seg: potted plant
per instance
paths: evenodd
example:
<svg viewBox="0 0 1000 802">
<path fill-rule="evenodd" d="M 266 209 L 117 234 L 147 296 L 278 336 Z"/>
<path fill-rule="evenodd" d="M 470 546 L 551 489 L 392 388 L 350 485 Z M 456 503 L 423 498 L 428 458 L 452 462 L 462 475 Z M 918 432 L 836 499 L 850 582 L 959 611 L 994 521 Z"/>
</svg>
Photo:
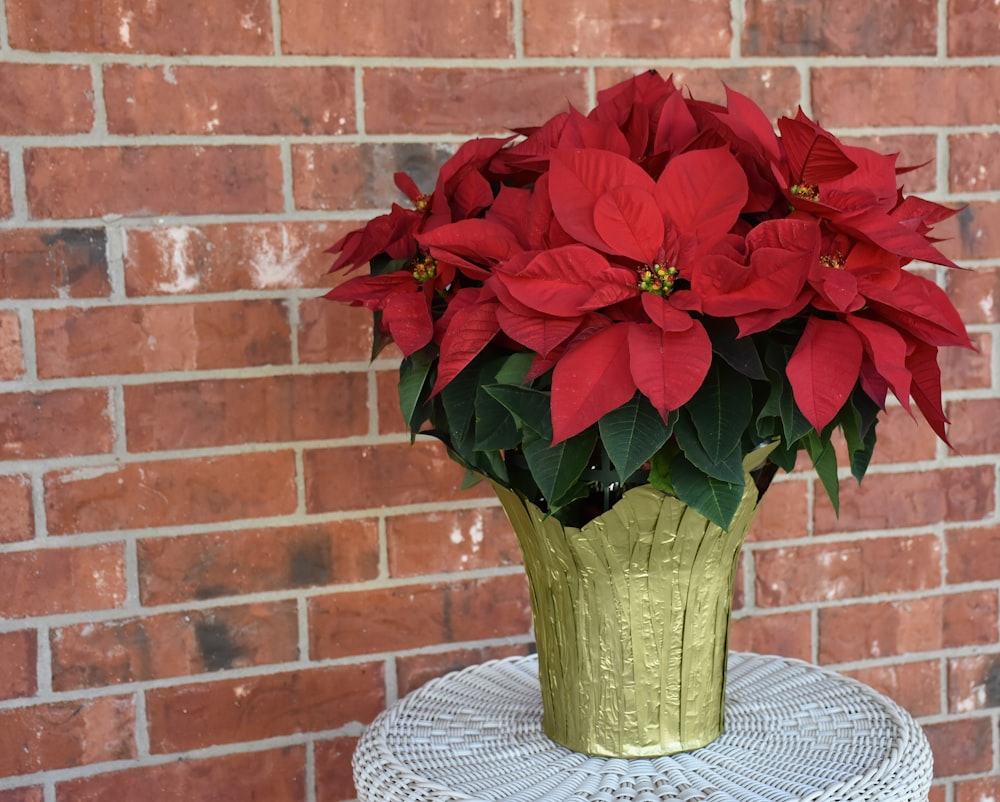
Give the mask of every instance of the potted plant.
<svg viewBox="0 0 1000 802">
<path fill-rule="evenodd" d="M 946 437 L 937 354 L 939 346 L 971 347 L 965 328 L 945 293 L 929 279 L 905 268 L 913 261 L 955 266 L 936 248 L 929 229 L 955 212 L 902 192 L 895 157 L 844 144 L 801 112 L 772 125 L 753 101 L 728 89 L 725 107 L 687 97 L 669 80 L 650 71 L 603 91 L 589 115 L 572 109 L 511 137 L 469 140 L 441 167 L 435 187 L 426 195 L 403 173 L 394 178 L 413 208 L 398 206 L 335 243 L 333 272 L 369 271 L 340 283 L 326 297 L 375 311 L 374 355 L 391 340 L 403 351 L 398 384 L 402 411 L 412 433 L 437 437 L 472 477 L 491 481 L 517 532 L 530 582 L 547 733 L 562 744 L 593 754 L 628 756 L 664 754 L 703 746 L 722 732 L 727 636 L 736 561 L 746 530 L 776 470 L 791 470 L 804 450 L 837 508 L 838 464 L 833 435 L 843 435 L 852 474 L 861 481 L 876 445 L 876 423 L 890 392 L 907 411 L 914 404 L 940 438 Z"/>
</svg>

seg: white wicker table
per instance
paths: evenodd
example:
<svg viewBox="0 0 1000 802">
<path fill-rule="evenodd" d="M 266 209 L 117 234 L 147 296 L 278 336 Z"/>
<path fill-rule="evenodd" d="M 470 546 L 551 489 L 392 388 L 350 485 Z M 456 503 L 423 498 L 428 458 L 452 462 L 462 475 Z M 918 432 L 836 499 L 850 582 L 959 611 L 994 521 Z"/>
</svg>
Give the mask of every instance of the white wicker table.
<svg viewBox="0 0 1000 802">
<path fill-rule="evenodd" d="M 382 713 L 363 734 L 354 756 L 354 776 L 360 802 L 708 802 L 841 802 L 922 802 L 927 799 L 932 776 L 932 756 L 925 736 L 910 716 L 895 703 L 859 682 L 799 661 L 775 657 L 734 653 L 730 655 L 726 713 L 727 731 L 719 740 L 696 752 L 652 759 L 627 760 L 592 757 L 559 746 L 543 735 L 536 657 L 520 657 L 486 663 L 434 680 Z"/>
</svg>

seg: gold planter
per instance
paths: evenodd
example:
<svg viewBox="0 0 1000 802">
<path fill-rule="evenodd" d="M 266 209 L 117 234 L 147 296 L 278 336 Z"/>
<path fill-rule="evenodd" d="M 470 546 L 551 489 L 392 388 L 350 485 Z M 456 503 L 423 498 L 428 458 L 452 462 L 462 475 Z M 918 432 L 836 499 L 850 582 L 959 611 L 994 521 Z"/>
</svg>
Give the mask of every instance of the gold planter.
<svg viewBox="0 0 1000 802">
<path fill-rule="evenodd" d="M 758 504 L 758 491 L 749 477 L 742 501 L 728 533 L 679 501 L 647 485 L 630 489 L 612 509 L 580 528 L 565 527 L 511 490 L 494 486 L 519 539 L 530 589 L 544 710 L 543 725 L 547 736 L 577 752 L 614 757 L 647 757 L 693 750 L 714 741 L 723 731 L 728 632 L 738 555 Z"/>
</svg>

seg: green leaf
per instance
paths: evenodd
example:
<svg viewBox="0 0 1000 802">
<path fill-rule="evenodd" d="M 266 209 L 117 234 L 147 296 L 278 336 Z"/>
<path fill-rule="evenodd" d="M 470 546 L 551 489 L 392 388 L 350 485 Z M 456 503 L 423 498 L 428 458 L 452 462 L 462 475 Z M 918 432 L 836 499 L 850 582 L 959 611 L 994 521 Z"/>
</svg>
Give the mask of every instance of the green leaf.
<svg viewBox="0 0 1000 802">
<path fill-rule="evenodd" d="M 670 476 L 678 497 L 689 506 L 722 528 L 727 529 L 741 502 L 745 488 L 744 482 L 732 483 L 719 480 L 704 473 L 683 457 L 677 457 L 671 467 Z"/>
<path fill-rule="evenodd" d="M 765 380 L 766 374 L 754 341 L 752 337 L 740 337 L 737 323 L 730 319 L 709 318 L 705 317 L 702 322 L 712 342 L 712 350 L 717 354 L 732 368 L 744 376 L 757 380 Z"/>
<path fill-rule="evenodd" d="M 561 506 L 574 491 L 575 486 L 589 463 L 597 440 L 596 426 L 591 428 L 554 446 L 550 446 L 548 441 L 534 436 L 526 437 L 522 449 L 531 472 L 551 511 Z"/>
<path fill-rule="evenodd" d="M 687 413 L 687 406 L 681 412 L 674 427 L 674 436 L 685 457 L 702 472 L 722 482 L 744 484 L 744 475 L 741 450 L 735 449 L 720 460 L 715 460 L 704 449 L 697 432 Z"/>
<path fill-rule="evenodd" d="M 835 450 L 829 438 L 823 440 L 816 432 L 812 432 L 805 440 L 806 449 L 809 454 L 815 469 L 827 493 L 835 512 L 839 516 L 839 487 L 838 468 Z"/>
<path fill-rule="evenodd" d="M 408 259 L 391 259 L 387 254 L 383 253 L 372 258 L 369 263 L 370 273 L 371 276 L 377 276 L 384 275 L 406 269 L 410 260 Z"/>
<path fill-rule="evenodd" d="M 670 413 L 669 422 L 665 422 L 660 414 L 642 394 L 636 393 L 632 400 L 617 409 L 605 414 L 598 422 L 601 441 L 623 484 L 660 449 L 670 436 L 676 414 Z"/>
<path fill-rule="evenodd" d="M 449 433 L 454 448 L 466 452 L 466 442 L 471 440 L 471 428 L 474 410 L 474 403 L 479 376 L 479 371 L 471 364 L 467 369 L 462 371 L 443 388 L 439 395 L 445 411 Z"/>
<path fill-rule="evenodd" d="M 497 449 L 502 450 L 513 449 L 520 445 L 523 436 L 516 419 L 508 409 L 487 392 L 487 387 L 479 386 L 474 390 L 475 404 L 475 448 L 481 450 Z"/>
<path fill-rule="evenodd" d="M 721 463 L 740 446 L 742 436 L 752 417 L 752 391 L 749 379 L 714 361 L 700 388 L 685 406 L 706 455 L 713 464 Z"/>
<path fill-rule="evenodd" d="M 517 420 L 523 429 L 531 430 L 540 438 L 550 443 L 552 437 L 551 406 L 551 393 L 517 385 L 493 384 L 484 386 L 484 390 L 506 408 Z"/>
<path fill-rule="evenodd" d="M 411 443 L 427 416 L 426 403 L 431 387 L 429 377 L 436 357 L 425 350 L 420 350 L 402 360 L 400 367 L 398 389 L 400 407 L 403 418 L 411 432 Z"/>
<path fill-rule="evenodd" d="M 874 422 L 868 430 L 864 437 L 862 447 L 851 454 L 851 473 L 860 484 L 866 472 L 871 460 L 876 443 L 877 437 Z"/>
</svg>

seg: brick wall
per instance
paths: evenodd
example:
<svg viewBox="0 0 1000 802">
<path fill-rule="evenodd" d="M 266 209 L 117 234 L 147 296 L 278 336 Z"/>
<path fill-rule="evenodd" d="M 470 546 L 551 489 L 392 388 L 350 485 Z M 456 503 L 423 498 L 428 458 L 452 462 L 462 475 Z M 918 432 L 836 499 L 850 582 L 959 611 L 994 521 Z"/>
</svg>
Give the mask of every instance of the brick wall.
<svg viewBox="0 0 1000 802">
<path fill-rule="evenodd" d="M 721 100 L 723 79 L 777 115 L 802 107 L 848 140 L 903 152 L 903 163 L 930 163 L 907 176 L 907 189 L 966 209 L 946 227 L 945 252 L 971 269 L 940 275 L 966 318 L 980 354 L 946 353 L 944 371 L 954 453 L 897 410 L 884 423 L 874 466 L 862 490 L 845 480 L 839 521 L 807 470 L 778 480 L 745 552 L 733 635 L 736 648 L 786 654 L 833 666 L 895 697 L 923 722 L 937 758 L 934 802 L 977 802 L 1000 795 L 1000 513 L 996 480 L 1000 453 L 1000 310 L 1000 9 L 993 0 L 664 0 L 660 3 L 530 0 L 235 0 L 0 0 L 0 802 L 77 802 L 113 799 L 337 802 L 353 797 L 348 760 L 361 725 L 405 692 L 446 669 L 530 649 L 529 612 L 516 546 L 496 502 L 482 489 L 460 492 L 461 474 L 433 444 L 410 446 L 395 408 L 393 358 L 367 363 L 368 315 L 317 301 L 329 260 L 321 249 L 396 199 L 390 173 L 405 168 L 426 187 L 436 166 L 467 136 L 538 122 L 571 102 L 587 108 L 598 89 L 645 67 L 673 73 L 699 97 Z"/>
</svg>

